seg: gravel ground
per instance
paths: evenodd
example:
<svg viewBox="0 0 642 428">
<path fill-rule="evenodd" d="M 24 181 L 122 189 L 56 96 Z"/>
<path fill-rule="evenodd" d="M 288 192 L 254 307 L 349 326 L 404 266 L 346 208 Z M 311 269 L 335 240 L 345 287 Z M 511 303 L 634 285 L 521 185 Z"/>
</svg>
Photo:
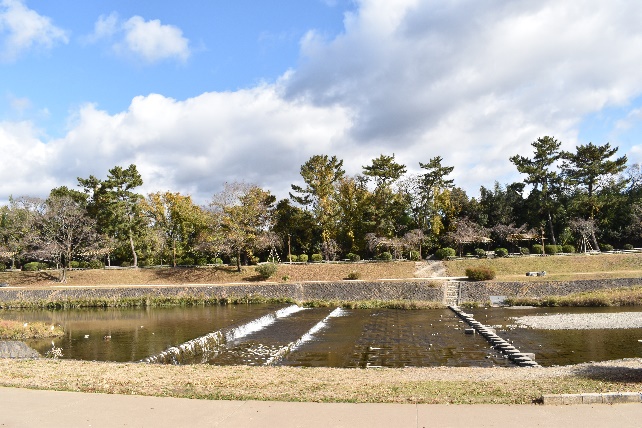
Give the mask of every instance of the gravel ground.
<svg viewBox="0 0 642 428">
<path fill-rule="evenodd" d="M 561 330 L 576 329 L 580 330 L 595 329 L 627 329 L 642 328 L 642 312 L 622 312 L 620 313 L 570 314 L 540 315 L 536 316 L 527 316 L 516 318 L 516 324 L 528 326 L 536 329 L 557 330 Z"/>
</svg>

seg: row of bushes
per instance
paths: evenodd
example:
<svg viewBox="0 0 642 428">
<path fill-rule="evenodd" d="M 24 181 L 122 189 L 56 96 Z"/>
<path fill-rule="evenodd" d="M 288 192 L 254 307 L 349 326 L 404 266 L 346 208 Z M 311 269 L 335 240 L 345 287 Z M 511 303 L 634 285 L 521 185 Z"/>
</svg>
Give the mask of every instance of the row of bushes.
<svg viewBox="0 0 642 428">
<path fill-rule="evenodd" d="M 554 255 L 560 253 L 576 253 L 576 248 L 572 245 L 548 245 L 534 244 L 530 250 L 526 247 L 520 247 L 520 254 L 524 255 L 537 254 L 545 254 Z M 456 253 L 455 249 L 448 247 L 438 249 L 435 253 L 435 258 L 439 260 L 455 257 Z M 507 257 L 509 253 L 506 248 L 496 248 L 493 254 L 497 257 Z M 469 253 L 466 255 L 474 255 L 480 258 L 484 258 L 487 257 L 487 251 L 480 248 L 474 249 L 474 254 Z M 600 251 L 613 251 L 613 246 L 608 244 L 600 244 Z M 623 246 L 624 250 L 632 250 L 633 246 L 629 244 Z"/>
</svg>

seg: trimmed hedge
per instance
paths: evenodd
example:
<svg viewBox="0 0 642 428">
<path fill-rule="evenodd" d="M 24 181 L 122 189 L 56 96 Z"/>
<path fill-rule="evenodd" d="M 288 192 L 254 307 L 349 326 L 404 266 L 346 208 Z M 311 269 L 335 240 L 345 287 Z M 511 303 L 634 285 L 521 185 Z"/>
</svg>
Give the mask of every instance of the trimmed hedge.
<svg viewBox="0 0 642 428">
<path fill-rule="evenodd" d="M 489 267 L 476 267 L 472 268 L 468 268 L 464 271 L 469 280 L 476 281 L 480 281 L 491 280 L 495 278 L 496 274 L 495 270 Z"/>
<path fill-rule="evenodd" d="M 456 252 L 453 248 L 447 247 L 446 247 L 438 249 L 435 253 L 435 258 L 439 260 L 443 260 L 448 258 L 451 257 L 455 257 L 456 253 Z"/>
<path fill-rule="evenodd" d="M 508 255 L 508 250 L 505 248 L 496 248 L 495 251 L 495 256 L 498 257 L 507 257 Z"/>
</svg>

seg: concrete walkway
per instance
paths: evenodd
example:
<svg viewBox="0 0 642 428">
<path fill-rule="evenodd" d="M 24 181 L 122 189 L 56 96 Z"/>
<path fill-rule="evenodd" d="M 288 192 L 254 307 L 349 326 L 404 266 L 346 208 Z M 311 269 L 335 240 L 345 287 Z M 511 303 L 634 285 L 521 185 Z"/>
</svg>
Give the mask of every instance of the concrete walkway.
<svg viewBox="0 0 642 428">
<path fill-rule="evenodd" d="M 395 404 L 295 403 L 243 401 L 217 401 L 45 391 L 8 388 L 0 388 L 0 427 L 178 427 L 224 427 L 229 428 L 246 427 L 279 428 L 302 427 L 308 428 L 349 427 L 410 427 L 414 428 L 427 427 L 530 427 L 640 427 L 642 423 L 642 404 L 545 406 L 531 405 L 429 405 Z"/>
</svg>

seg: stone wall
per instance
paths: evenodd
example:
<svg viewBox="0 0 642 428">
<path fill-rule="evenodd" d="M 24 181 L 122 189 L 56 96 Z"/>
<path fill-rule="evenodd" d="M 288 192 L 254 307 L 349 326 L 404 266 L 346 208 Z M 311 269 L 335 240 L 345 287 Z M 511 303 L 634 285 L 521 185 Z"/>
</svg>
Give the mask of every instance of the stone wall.
<svg viewBox="0 0 642 428">
<path fill-rule="evenodd" d="M 460 302 L 488 302 L 490 296 L 525 297 L 541 297 L 549 295 L 564 295 L 586 291 L 642 285 L 642 278 L 621 279 L 520 282 L 443 282 L 424 280 L 399 280 L 372 282 L 368 281 L 356 281 L 223 285 L 157 286 L 139 286 L 127 287 L 18 289 L 10 288 L 0 288 L 0 301 L 8 302 L 23 301 L 61 301 L 81 299 L 97 299 L 106 300 L 124 298 L 159 297 L 173 297 L 190 296 L 200 298 L 228 298 L 250 296 L 270 298 L 291 298 L 299 301 L 326 300 L 358 301 L 365 300 L 402 300 L 444 302 L 445 284 L 458 284 L 460 288 Z"/>
<path fill-rule="evenodd" d="M 443 291 L 440 283 L 423 280 L 419 281 L 386 281 L 376 282 L 354 281 L 297 283 L 227 285 L 155 286 L 111 287 L 89 288 L 25 289 L 0 288 L 0 301 L 8 302 L 41 300 L 46 301 L 61 301 L 81 299 L 107 299 L 153 297 L 173 297 L 190 296 L 202 298 L 225 298 L 251 296 L 258 296 L 268 298 L 290 298 L 301 301 L 314 300 L 389 300 L 442 301 Z"/>
<path fill-rule="evenodd" d="M 611 288 L 617 288 L 637 286 L 642 285 L 642 278 L 625 278 L 621 279 L 601 279 L 566 281 L 544 281 L 522 282 L 474 282 L 460 281 L 460 294 L 462 302 L 487 302 L 490 296 L 525 297 L 541 297 L 553 295 L 561 296 L 575 293 L 599 290 Z"/>
</svg>

